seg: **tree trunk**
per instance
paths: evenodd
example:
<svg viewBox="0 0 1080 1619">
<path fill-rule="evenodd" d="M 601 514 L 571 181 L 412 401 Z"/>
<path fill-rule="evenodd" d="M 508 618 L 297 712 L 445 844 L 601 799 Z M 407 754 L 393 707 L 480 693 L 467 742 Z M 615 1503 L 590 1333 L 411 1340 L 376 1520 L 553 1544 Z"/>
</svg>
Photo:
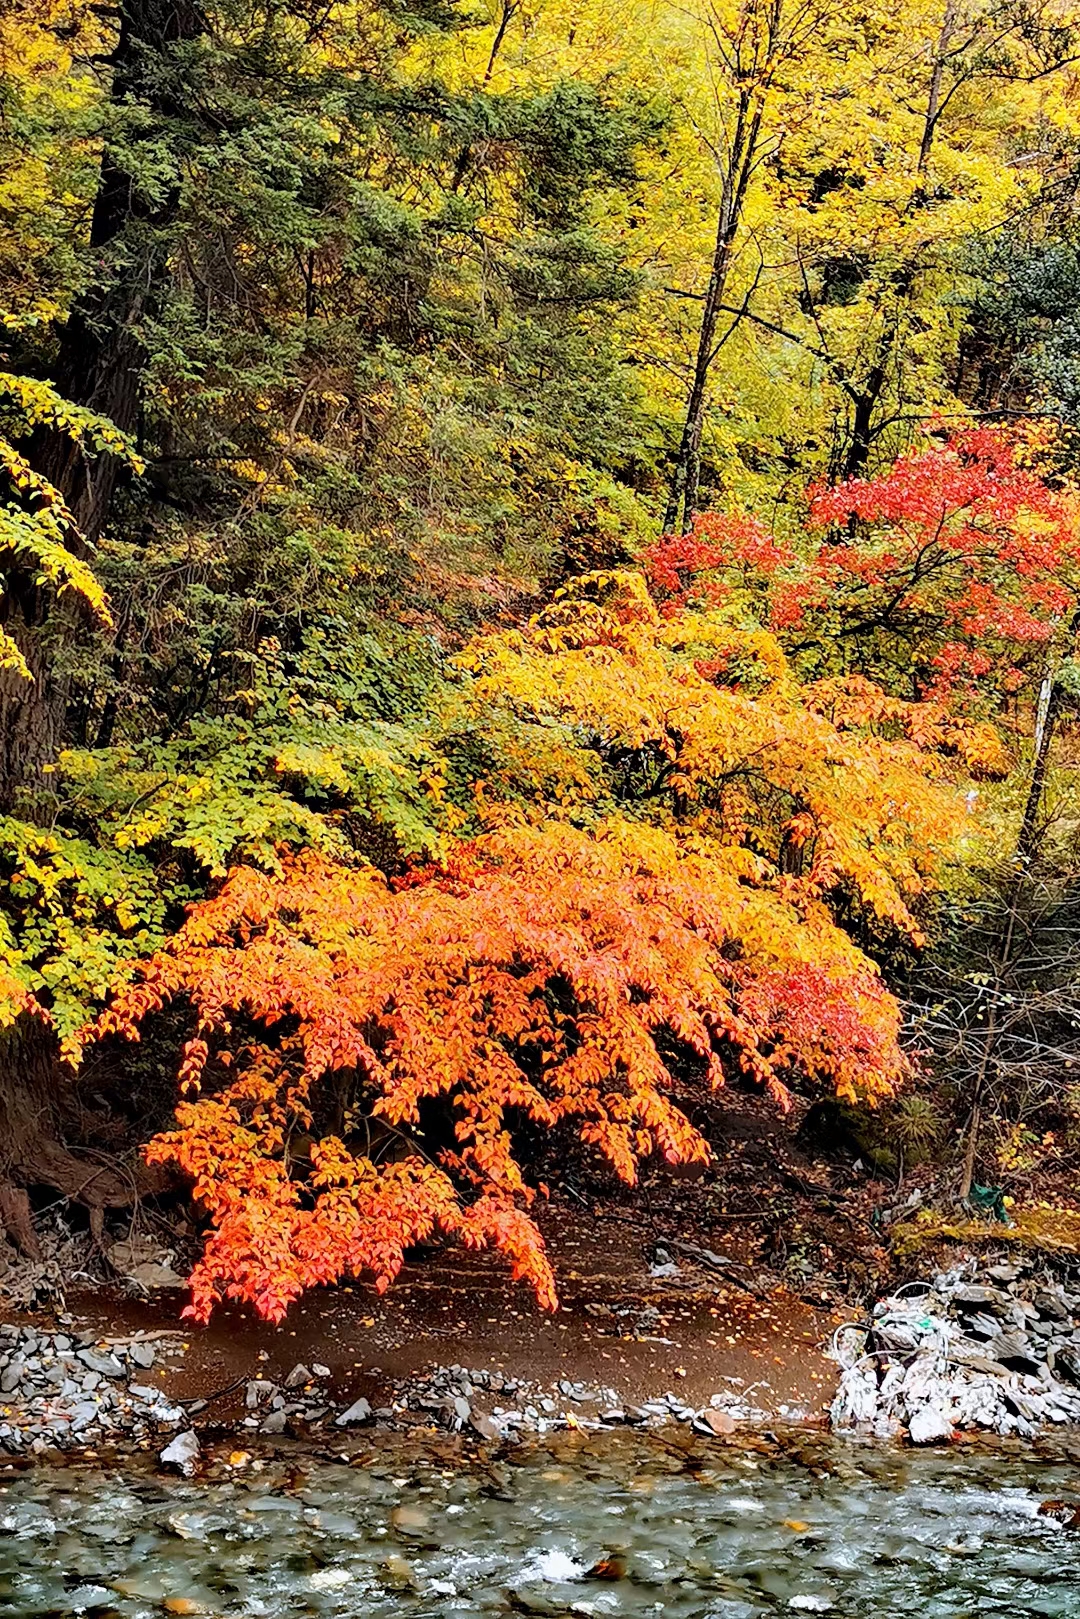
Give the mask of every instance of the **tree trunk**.
<svg viewBox="0 0 1080 1619">
<path fill-rule="evenodd" d="M 30 681 L 12 670 L 0 670 L 0 815 L 20 811 L 26 818 L 44 820 L 39 800 L 40 791 L 46 782 L 45 769 L 57 752 L 60 714 L 50 679 L 48 662 L 42 642 L 42 623 L 32 621 L 34 612 L 42 613 L 41 594 L 36 589 L 27 592 L 33 599 L 25 603 L 23 622 L 10 623 L 7 627 L 18 644 L 33 677 Z"/>
<path fill-rule="evenodd" d="M 861 477 L 866 469 L 873 441 L 873 414 L 880 398 L 886 375 L 885 363 L 878 363 L 872 369 L 865 386 L 855 397 L 851 436 L 844 462 L 841 476 L 843 481 Z M 883 338 L 882 348 L 887 346 Z"/>
<path fill-rule="evenodd" d="M 180 197 L 177 183 L 161 193 L 140 189 L 137 160 L 128 173 L 123 151 L 106 143 L 88 240 L 92 255 L 107 262 L 104 274 L 74 303 L 62 336 L 55 372 L 56 387 L 68 399 L 102 414 L 126 433 L 136 429 L 146 355 L 138 326 L 156 301 L 167 266 L 168 227 L 176 218 Z M 171 120 L 190 117 L 194 98 L 187 64 L 175 57 L 174 46 L 197 39 L 206 25 L 197 0 L 124 0 L 113 64 L 111 99 L 115 109 L 135 102 L 148 112 L 146 147 L 159 146 Z M 65 435 L 43 429 L 35 436 L 30 455 L 35 467 L 63 493 L 86 540 L 94 542 L 106 524 L 119 470 L 115 456 L 89 457 Z"/>
<path fill-rule="evenodd" d="M 923 131 L 917 165 L 917 170 L 921 177 L 928 163 L 942 108 L 942 90 L 945 66 L 948 59 L 957 19 L 957 0 L 947 0 L 946 8 L 935 54 L 928 95 Z"/>
<path fill-rule="evenodd" d="M 145 132 L 132 138 L 147 150 L 127 158 L 119 141 L 104 146 L 88 245 L 100 268 L 98 279 L 74 303 L 61 339 L 54 379 L 63 396 L 106 417 L 126 433 L 136 428 L 146 356 L 139 327 L 158 301 L 168 262 L 169 230 L 180 204 L 178 183 L 161 192 L 145 189 L 139 173 L 160 174 L 160 149 L 177 122 L 196 115 L 189 65 L 174 47 L 195 40 L 205 27 L 198 0 L 122 0 L 111 90 L 112 105 L 121 117 L 132 104 L 146 112 Z M 101 1158 L 82 1156 L 62 1145 L 68 1078 L 60 1068 L 52 1032 L 37 1020 L 26 1018 L 0 1038 L 0 1222 L 22 1251 L 33 1257 L 37 1248 L 26 1189 L 44 1185 L 97 1211 L 134 1202 L 144 1175 L 121 1174 Z M 45 631 L 50 599 L 34 580 L 15 584 L 9 628 L 23 650 L 34 679 L 0 672 L 0 812 L 16 809 L 38 822 L 48 820 L 40 787 L 63 739 L 67 693 L 52 674 Z M 62 492 L 86 541 L 94 543 L 107 523 L 120 467 L 110 454 L 90 455 L 60 432 L 40 427 L 30 439 L 29 458 L 36 469 Z"/>
<path fill-rule="evenodd" d="M 710 371 L 716 356 L 716 330 L 725 292 L 747 189 L 757 158 L 763 109 L 763 91 L 742 90 L 732 136 L 731 158 L 723 176 L 716 235 L 708 285 L 704 297 L 693 376 L 678 453 L 672 474 L 663 531 L 673 533 L 677 525 L 684 534 L 692 527 L 698 504 L 700 479 L 700 455 Z"/>
</svg>

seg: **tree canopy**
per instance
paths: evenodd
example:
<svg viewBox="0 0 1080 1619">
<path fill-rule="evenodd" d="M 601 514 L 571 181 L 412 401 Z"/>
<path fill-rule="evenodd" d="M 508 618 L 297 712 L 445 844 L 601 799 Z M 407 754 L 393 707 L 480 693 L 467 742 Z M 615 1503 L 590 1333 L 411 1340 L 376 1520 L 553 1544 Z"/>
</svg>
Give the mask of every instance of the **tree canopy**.
<svg viewBox="0 0 1080 1619">
<path fill-rule="evenodd" d="M 239 1296 L 276 1318 L 303 1288 L 353 1272 L 392 1280 L 408 1247 L 437 1229 L 502 1251 L 544 1304 L 556 1296 L 536 1217 L 535 1140 L 570 1141 L 631 1183 L 647 1159 L 705 1160 L 688 1095 L 735 1083 L 777 1108 L 820 1096 L 881 1103 L 919 1069 L 904 1002 L 919 953 L 936 947 L 962 886 L 997 840 L 1028 873 L 1073 701 L 1080 609 L 1075 337 L 1078 20 L 1056 0 L 904 0 L 900 7 L 796 0 L 481 0 L 202 1 L 17 0 L 0 19 L 0 1032 L 12 1129 L 0 1146 L 0 1217 L 24 1246 L 41 1186 L 116 1207 L 121 1187 L 77 1172 L 91 1108 L 72 1116 L 76 1068 L 107 1053 L 147 1153 L 191 1182 L 207 1221 L 193 1310 Z M 170 1072 L 183 1045 L 175 1121 L 145 1074 Z"/>
</svg>

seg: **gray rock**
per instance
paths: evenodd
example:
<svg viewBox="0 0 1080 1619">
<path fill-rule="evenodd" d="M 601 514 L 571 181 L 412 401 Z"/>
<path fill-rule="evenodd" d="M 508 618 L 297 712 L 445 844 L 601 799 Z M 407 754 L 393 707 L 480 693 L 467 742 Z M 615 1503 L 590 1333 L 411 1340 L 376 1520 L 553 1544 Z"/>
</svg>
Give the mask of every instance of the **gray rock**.
<svg viewBox="0 0 1080 1619">
<path fill-rule="evenodd" d="M 1072 1347 L 1065 1347 L 1056 1351 L 1056 1368 L 1074 1383 L 1080 1384 L 1080 1350 Z"/>
<path fill-rule="evenodd" d="M 950 1439 L 953 1431 L 953 1424 L 950 1416 L 936 1406 L 927 1405 L 914 1412 L 909 1419 L 909 1433 L 912 1443 L 919 1445 L 935 1443 Z"/>
<path fill-rule="evenodd" d="M 197 1434 L 192 1430 L 187 1430 L 175 1436 L 159 1453 L 159 1460 L 164 1465 L 178 1469 L 186 1477 L 193 1476 L 200 1451 L 200 1446 Z"/>
<path fill-rule="evenodd" d="M 269 1435 L 276 1435 L 283 1434 L 286 1430 L 289 1415 L 285 1409 L 271 1411 L 260 1425 L 260 1432 Z"/>
<path fill-rule="evenodd" d="M 23 1363 L 13 1361 L 0 1375 L 0 1393 L 13 1393 L 19 1386 L 24 1369 Z"/>
<path fill-rule="evenodd" d="M 327 1366 L 317 1362 L 312 1365 L 311 1371 L 314 1378 L 319 1379 L 326 1378 L 331 1375 L 331 1369 Z"/>
<path fill-rule="evenodd" d="M 999 1319 L 982 1311 L 971 1315 L 965 1315 L 965 1330 L 968 1336 L 976 1339 L 989 1340 L 998 1336 L 1001 1330 L 1001 1324 Z"/>
<path fill-rule="evenodd" d="M 93 1402 L 85 1401 L 78 1403 L 72 1407 L 69 1418 L 72 1430 L 76 1432 L 81 1432 L 99 1417 L 99 1407 Z"/>
<path fill-rule="evenodd" d="M 285 1377 L 283 1385 L 287 1390 L 294 1390 L 301 1387 L 313 1379 L 309 1369 L 302 1363 L 297 1363 Z"/>
<path fill-rule="evenodd" d="M 128 1357 L 135 1365 L 143 1369 L 150 1369 L 154 1364 L 156 1357 L 156 1350 L 152 1344 L 140 1340 L 129 1345 Z"/>
<path fill-rule="evenodd" d="M 990 1357 L 1001 1362 L 1009 1368 L 1023 1372 L 1036 1373 L 1039 1367 L 1039 1361 L 1045 1352 L 1042 1346 L 1034 1344 L 1025 1334 L 1015 1332 L 1001 1335 L 987 1344 L 987 1351 Z"/>
<path fill-rule="evenodd" d="M 118 1358 L 110 1353 L 100 1353 L 92 1349 L 83 1349 L 78 1352 L 78 1358 L 89 1370 L 109 1378 L 121 1378 L 124 1374 L 124 1369 Z"/>
<path fill-rule="evenodd" d="M 469 1400 L 460 1395 L 454 1397 L 451 1403 L 454 1416 L 462 1422 L 468 1422 L 471 1416 L 471 1406 Z"/>
<path fill-rule="evenodd" d="M 276 1385 L 272 1382 L 264 1379 L 254 1379 L 247 1382 L 245 1396 L 245 1404 L 248 1410 L 255 1410 L 261 1402 L 274 1394 Z"/>
<path fill-rule="evenodd" d="M 343 1427 L 364 1424 L 372 1419 L 372 1407 L 366 1398 L 361 1396 L 349 1407 L 338 1415 L 335 1420 L 336 1426 Z"/>
</svg>

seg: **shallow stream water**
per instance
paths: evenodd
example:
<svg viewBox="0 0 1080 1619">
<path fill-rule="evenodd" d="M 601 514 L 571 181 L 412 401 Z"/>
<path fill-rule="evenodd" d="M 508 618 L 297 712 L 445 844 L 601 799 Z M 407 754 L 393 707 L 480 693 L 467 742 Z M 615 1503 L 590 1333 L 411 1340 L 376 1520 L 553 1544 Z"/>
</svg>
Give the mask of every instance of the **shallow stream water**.
<svg viewBox="0 0 1080 1619">
<path fill-rule="evenodd" d="M 880 1619 L 1015 1619 L 1029 1615 L 1080 1619 L 1080 1536 L 1037 1513 L 1046 1498 L 1080 1499 L 1080 1468 L 997 1456 L 907 1454 L 827 1446 L 808 1460 L 703 1447 L 695 1451 L 627 1435 L 589 1439 L 483 1464 L 423 1451 L 373 1449 L 359 1466 L 310 1461 L 249 1465 L 235 1475 L 187 1482 L 129 1470 L 39 1469 L 0 1482 L 0 1614 L 159 1619 L 168 1612 L 286 1619 L 290 1616 L 431 1616 L 505 1614 L 664 1615 L 674 1619 L 747 1619 L 760 1614 L 822 1613 Z"/>
</svg>

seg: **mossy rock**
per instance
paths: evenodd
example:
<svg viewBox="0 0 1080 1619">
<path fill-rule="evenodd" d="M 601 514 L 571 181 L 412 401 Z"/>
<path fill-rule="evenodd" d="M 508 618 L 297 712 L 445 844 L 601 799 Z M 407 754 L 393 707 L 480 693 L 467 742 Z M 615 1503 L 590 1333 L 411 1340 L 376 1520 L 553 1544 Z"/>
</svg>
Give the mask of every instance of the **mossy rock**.
<svg viewBox="0 0 1080 1619">
<path fill-rule="evenodd" d="M 1080 1211 L 1043 1205 L 1010 1211 L 1011 1224 L 945 1215 L 931 1210 L 922 1210 L 913 1219 L 900 1222 L 891 1229 L 890 1242 L 893 1251 L 899 1258 L 915 1254 L 939 1242 L 954 1242 L 968 1245 L 1008 1243 L 1025 1250 L 1038 1251 L 1080 1253 Z"/>
</svg>

